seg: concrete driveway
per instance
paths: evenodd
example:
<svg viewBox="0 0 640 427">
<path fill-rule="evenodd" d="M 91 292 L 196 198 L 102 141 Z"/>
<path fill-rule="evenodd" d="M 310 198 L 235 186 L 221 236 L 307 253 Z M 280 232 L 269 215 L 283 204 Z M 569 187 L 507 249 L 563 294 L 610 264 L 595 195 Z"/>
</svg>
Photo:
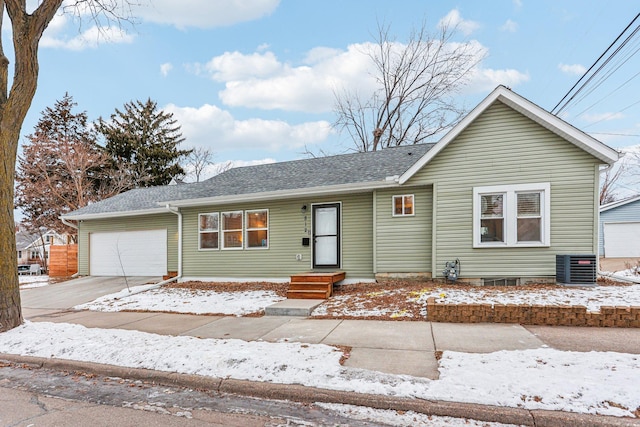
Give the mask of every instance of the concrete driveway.
<svg viewBox="0 0 640 427">
<path fill-rule="evenodd" d="M 47 286 L 21 290 L 21 298 L 24 317 L 50 313 L 71 308 L 77 305 L 92 301 L 99 297 L 126 289 L 127 284 L 123 277 L 107 277 L 87 276 Z M 161 282 L 162 277 L 126 277 L 130 287 L 145 284 Z"/>
</svg>

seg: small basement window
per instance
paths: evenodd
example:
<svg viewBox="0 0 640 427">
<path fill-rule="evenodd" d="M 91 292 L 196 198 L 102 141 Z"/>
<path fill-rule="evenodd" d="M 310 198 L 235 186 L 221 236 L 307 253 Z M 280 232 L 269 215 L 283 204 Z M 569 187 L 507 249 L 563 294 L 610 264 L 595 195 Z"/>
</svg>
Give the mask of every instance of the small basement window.
<svg viewBox="0 0 640 427">
<path fill-rule="evenodd" d="M 393 215 L 394 217 L 403 216 L 412 216 L 415 214 L 414 207 L 414 195 L 397 195 L 392 197 L 392 203 Z"/>
</svg>

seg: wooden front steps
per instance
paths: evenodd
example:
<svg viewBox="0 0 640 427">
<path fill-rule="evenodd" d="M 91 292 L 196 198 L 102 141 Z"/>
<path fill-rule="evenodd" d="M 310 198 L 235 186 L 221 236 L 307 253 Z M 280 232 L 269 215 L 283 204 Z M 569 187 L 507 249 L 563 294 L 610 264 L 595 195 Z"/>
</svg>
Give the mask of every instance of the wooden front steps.
<svg viewBox="0 0 640 427">
<path fill-rule="evenodd" d="M 303 273 L 291 276 L 289 289 L 287 293 L 287 298 L 292 299 L 326 299 L 331 296 L 333 288 L 333 284 L 345 279 L 346 272 L 338 272 L 317 272 Z"/>
</svg>

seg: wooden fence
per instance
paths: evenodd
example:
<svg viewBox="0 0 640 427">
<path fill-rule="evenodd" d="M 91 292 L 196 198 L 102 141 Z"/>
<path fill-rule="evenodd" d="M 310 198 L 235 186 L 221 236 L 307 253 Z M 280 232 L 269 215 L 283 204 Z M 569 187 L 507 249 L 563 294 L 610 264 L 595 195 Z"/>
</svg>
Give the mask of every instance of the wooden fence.
<svg viewBox="0 0 640 427">
<path fill-rule="evenodd" d="M 78 272 L 78 244 L 71 244 L 69 245 L 51 245 L 50 250 L 49 265 L 48 265 L 50 277 L 68 277 Z"/>
</svg>

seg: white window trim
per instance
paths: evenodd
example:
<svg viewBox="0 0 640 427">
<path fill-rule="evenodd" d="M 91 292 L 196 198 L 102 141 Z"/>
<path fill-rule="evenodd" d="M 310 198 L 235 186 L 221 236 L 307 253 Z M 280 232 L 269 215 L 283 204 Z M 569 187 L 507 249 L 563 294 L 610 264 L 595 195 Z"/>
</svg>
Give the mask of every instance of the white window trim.
<svg viewBox="0 0 640 427">
<path fill-rule="evenodd" d="M 220 221 L 221 217 L 219 212 L 209 212 L 205 213 L 198 213 L 198 251 L 216 251 L 220 250 Z M 218 229 L 214 231 L 215 230 L 200 230 L 200 220 L 201 216 L 206 215 L 214 215 L 214 214 L 218 215 Z M 211 233 L 216 231 L 218 234 L 218 248 L 201 248 L 201 235 L 204 233 Z"/>
<path fill-rule="evenodd" d="M 533 184 L 505 185 L 478 187 L 473 187 L 473 248 L 504 247 L 550 247 L 550 203 L 551 198 L 550 189 L 550 183 L 535 183 Z M 517 193 L 540 192 L 541 196 L 541 212 L 542 216 L 541 221 L 541 242 L 517 242 Z M 482 242 L 480 233 L 481 215 L 481 196 L 487 194 L 498 194 L 500 193 L 504 194 L 503 203 L 503 215 L 505 226 L 504 232 L 505 242 Z"/>
<path fill-rule="evenodd" d="M 406 217 L 415 216 L 416 210 L 416 202 L 415 195 L 413 194 L 404 194 L 400 195 L 393 195 L 392 198 L 392 217 Z M 412 197 L 413 203 L 412 213 L 410 214 L 405 214 L 404 211 L 404 201 L 405 197 Z M 401 214 L 396 214 L 395 211 L 395 199 L 398 198 L 402 198 L 403 213 Z"/>
<path fill-rule="evenodd" d="M 221 240 L 221 250 L 244 250 L 244 211 L 239 210 L 237 211 L 228 211 L 220 213 L 220 226 L 222 235 L 220 236 Z M 225 237 L 224 232 L 236 232 L 240 230 L 243 240 L 240 247 L 225 247 Z M 241 220 L 241 225 L 240 229 L 225 230 L 224 223 L 224 214 L 240 214 Z"/>
<path fill-rule="evenodd" d="M 244 241 L 243 243 L 246 250 L 264 250 L 269 249 L 270 242 L 269 224 L 270 216 L 269 209 L 255 209 L 245 211 L 245 226 Z M 261 231 L 266 229 L 267 233 L 267 246 L 251 247 L 248 246 L 249 238 L 248 240 L 248 235 L 250 231 Z M 258 228 L 249 228 L 249 222 L 247 218 L 249 214 L 255 212 L 266 212 L 267 216 L 267 222 L 266 227 Z"/>
</svg>

